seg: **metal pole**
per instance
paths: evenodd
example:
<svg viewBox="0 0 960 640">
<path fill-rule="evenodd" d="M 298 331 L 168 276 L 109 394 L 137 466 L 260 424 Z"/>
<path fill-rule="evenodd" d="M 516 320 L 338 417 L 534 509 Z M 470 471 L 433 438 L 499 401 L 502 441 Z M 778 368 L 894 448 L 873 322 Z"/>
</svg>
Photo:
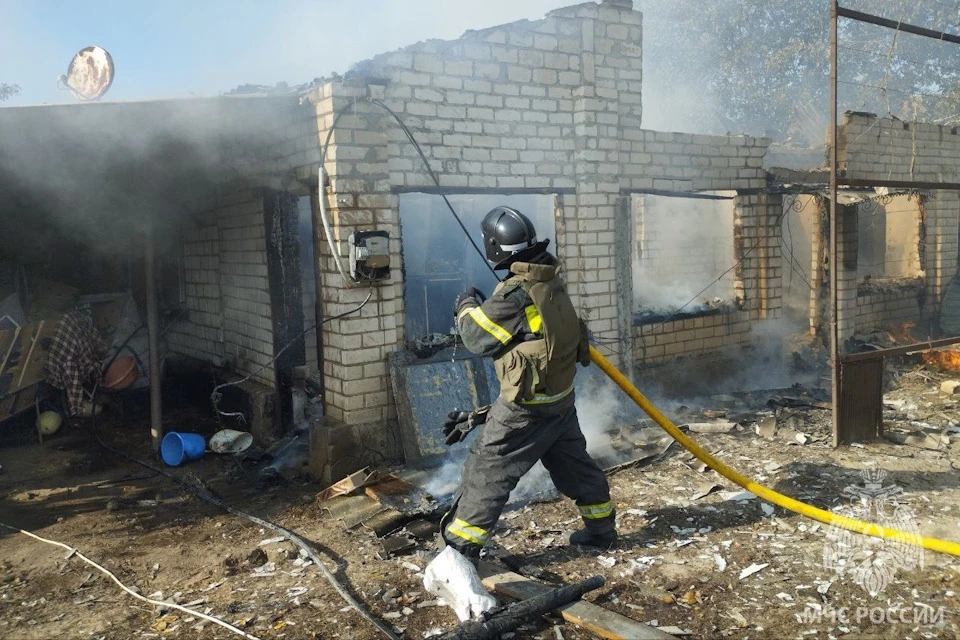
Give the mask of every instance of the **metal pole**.
<svg viewBox="0 0 960 640">
<path fill-rule="evenodd" d="M 830 228 L 829 249 L 830 293 L 830 348 L 831 370 L 831 399 L 833 434 L 833 447 L 839 446 L 840 426 L 840 363 L 839 350 L 838 259 L 837 252 L 838 238 L 837 195 L 837 112 L 838 108 L 837 83 L 838 57 L 837 53 L 838 23 L 838 0 L 831 0 L 830 51 L 830 178 L 829 188 L 830 194 L 829 224 Z"/>
<path fill-rule="evenodd" d="M 154 451 L 159 453 L 163 435 L 161 400 L 160 357 L 158 345 L 159 339 L 159 325 L 156 293 L 155 268 L 155 251 L 153 223 L 151 219 L 147 224 L 145 237 L 145 256 L 144 260 L 147 322 L 149 342 L 149 375 L 151 430 L 151 438 Z"/>
</svg>

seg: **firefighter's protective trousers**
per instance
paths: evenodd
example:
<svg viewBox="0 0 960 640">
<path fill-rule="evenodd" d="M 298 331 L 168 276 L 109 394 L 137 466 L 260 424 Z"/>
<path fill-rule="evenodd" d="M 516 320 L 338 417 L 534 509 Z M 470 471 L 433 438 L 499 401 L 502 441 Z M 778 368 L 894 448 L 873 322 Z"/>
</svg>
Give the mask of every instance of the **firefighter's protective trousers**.
<svg viewBox="0 0 960 640">
<path fill-rule="evenodd" d="M 574 404 L 575 399 L 572 391 L 564 398 L 551 404 L 521 405 L 499 399 L 493 404 L 485 424 L 473 442 L 462 472 L 462 479 L 450 511 L 444 519 L 443 537 L 446 542 L 468 557 L 476 558 L 489 538 L 513 489 L 538 460 L 543 463 L 558 490 L 575 501 L 587 528 L 601 534 L 614 529 L 614 515 L 605 474 L 588 454 L 584 437 L 580 429 Z"/>
</svg>

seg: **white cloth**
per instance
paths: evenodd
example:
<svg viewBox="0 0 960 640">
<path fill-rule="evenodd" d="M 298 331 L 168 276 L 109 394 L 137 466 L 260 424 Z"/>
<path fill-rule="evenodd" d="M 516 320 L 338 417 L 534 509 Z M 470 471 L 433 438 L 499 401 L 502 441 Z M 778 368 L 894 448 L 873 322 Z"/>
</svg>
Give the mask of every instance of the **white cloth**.
<svg viewBox="0 0 960 640">
<path fill-rule="evenodd" d="M 427 590 L 441 598 L 453 608 L 460 621 L 465 621 L 473 617 L 477 617 L 497 606 L 497 602 L 486 590 L 474 565 L 452 547 L 448 546 L 426 567 L 424 574 L 424 585 Z"/>
</svg>

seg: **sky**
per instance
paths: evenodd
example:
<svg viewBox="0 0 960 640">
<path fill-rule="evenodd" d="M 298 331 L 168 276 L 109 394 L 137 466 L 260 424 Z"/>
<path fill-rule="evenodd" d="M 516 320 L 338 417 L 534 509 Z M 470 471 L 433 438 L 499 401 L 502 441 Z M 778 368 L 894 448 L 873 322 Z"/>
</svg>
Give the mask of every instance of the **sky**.
<svg viewBox="0 0 960 640">
<path fill-rule="evenodd" d="M 343 73 L 355 62 L 426 39 L 455 39 L 468 29 L 480 29 L 522 19 L 538 19 L 551 9 L 577 3 L 574 0 L 73 0 L 0 0 L 0 82 L 19 84 L 22 93 L 1 104 L 7 106 L 76 101 L 70 93 L 57 87 L 56 77 L 65 73 L 74 53 L 87 46 L 98 45 L 110 52 L 116 69 L 115 81 L 103 100 L 126 100 L 217 95 L 243 84 L 274 85 L 281 80 L 294 86 L 334 72 Z"/>
</svg>

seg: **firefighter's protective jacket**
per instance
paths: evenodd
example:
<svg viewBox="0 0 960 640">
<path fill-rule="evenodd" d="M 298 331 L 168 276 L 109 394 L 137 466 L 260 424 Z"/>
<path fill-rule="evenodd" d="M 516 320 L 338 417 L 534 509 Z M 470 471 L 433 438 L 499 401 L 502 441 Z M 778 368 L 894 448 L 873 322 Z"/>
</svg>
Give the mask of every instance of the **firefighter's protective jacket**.
<svg viewBox="0 0 960 640">
<path fill-rule="evenodd" d="M 507 401 L 525 404 L 543 404 L 557 401 L 572 392 L 576 363 L 589 364 L 589 351 L 586 326 L 578 317 L 562 281 L 557 276 L 561 268 L 554 257 L 547 255 L 548 264 L 516 263 L 511 266 L 511 276 L 498 285 L 488 300 L 481 305 L 472 298 L 465 298 L 456 309 L 458 329 L 465 346 L 472 352 L 494 358 L 496 371 L 501 384 L 501 397 Z"/>
</svg>

